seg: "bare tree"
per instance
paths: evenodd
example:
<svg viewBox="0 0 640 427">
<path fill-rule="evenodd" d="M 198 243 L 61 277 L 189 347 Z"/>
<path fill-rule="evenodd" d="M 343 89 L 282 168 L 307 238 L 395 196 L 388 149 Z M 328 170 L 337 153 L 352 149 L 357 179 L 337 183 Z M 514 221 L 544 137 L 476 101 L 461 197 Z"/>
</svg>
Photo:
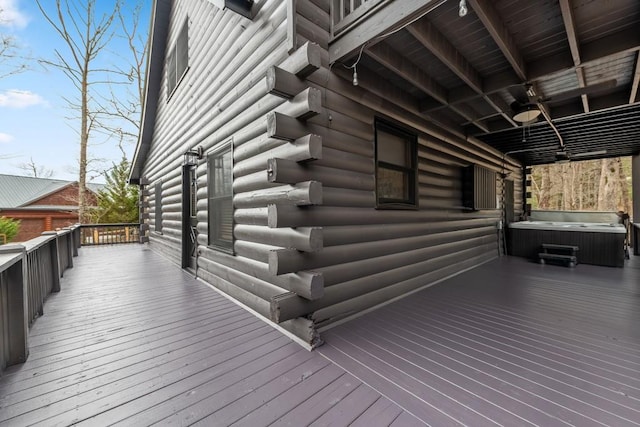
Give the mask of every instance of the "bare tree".
<svg viewBox="0 0 640 427">
<path fill-rule="evenodd" d="M 41 165 L 37 165 L 34 161 L 32 156 L 28 162 L 22 163 L 16 166 L 25 172 L 29 176 L 37 178 L 51 178 L 54 174 L 54 170 L 45 167 Z"/>
<path fill-rule="evenodd" d="M 104 107 L 100 126 L 103 131 L 118 138 L 118 145 L 122 153 L 126 156 L 123 144 L 135 143 L 138 137 L 141 118 L 141 112 L 144 95 L 144 70 L 148 49 L 148 33 L 140 30 L 142 2 L 128 2 L 126 10 L 124 5 L 118 10 L 117 21 L 118 33 L 117 38 L 121 38 L 128 48 L 118 53 L 123 65 L 117 67 L 113 70 L 120 79 L 111 82 L 109 93 L 103 97 L 101 102 Z"/>
<path fill-rule="evenodd" d="M 551 177 L 550 172 L 549 165 L 545 165 L 541 167 L 541 177 L 540 192 L 538 201 L 540 209 L 549 209 L 551 206 Z"/>
<path fill-rule="evenodd" d="M 8 76 L 22 72 L 27 70 L 27 60 L 25 56 L 21 55 L 17 40 L 11 35 L 0 31 L 0 79 Z M 5 26 L 6 22 L 3 17 L 3 11 L 0 7 L 0 30 Z"/>
<path fill-rule="evenodd" d="M 45 64 L 61 70 L 73 84 L 77 90 L 77 98 L 65 98 L 70 108 L 78 112 L 80 123 L 79 129 L 80 145 L 79 168 L 79 190 L 78 199 L 80 221 L 85 220 L 87 211 L 87 202 L 85 197 L 88 159 L 87 150 L 92 130 L 94 131 L 100 110 L 95 106 L 96 86 L 106 83 L 112 70 L 100 68 L 96 64 L 99 56 L 114 37 L 112 26 L 120 7 L 120 0 L 115 1 L 113 11 L 96 16 L 97 0 L 55 0 L 55 14 L 48 12 L 42 5 L 41 0 L 35 0 L 40 11 L 62 40 L 66 48 L 64 52 L 59 50 L 54 50 L 54 59 L 41 61 Z"/>
</svg>

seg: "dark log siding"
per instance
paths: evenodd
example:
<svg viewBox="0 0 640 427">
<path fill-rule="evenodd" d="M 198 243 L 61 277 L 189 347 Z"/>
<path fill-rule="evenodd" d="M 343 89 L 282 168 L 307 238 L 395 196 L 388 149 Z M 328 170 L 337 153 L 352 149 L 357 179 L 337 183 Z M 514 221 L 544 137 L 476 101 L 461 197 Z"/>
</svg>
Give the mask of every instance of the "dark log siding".
<svg viewBox="0 0 640 427">
<path fill-rule="evenodd" d="M 498 172 L 507 171 L 510 179 L 520 182 L 520 169 L 477 140 L 468 140 L 426 121 L 415 107 L 383 82 L 367 80 L 363 75 L 360 86 L 353 87 L 350 74 L 339 65 L 328 65 L 329 0 L 297 0 L 296 51 L 289 57 L 287 42 L 286 1 L 264 0 L 256 2 L 258 12 L 253 22 L 201 0 L 174 1 L 167 46 L 171 45 L 186 17 L 189 21 L 189 69 L 169 101 L 162 85 L 152 145 L 142 174 L 151 182 L 163 180 L 163 234 L 150 233 L 151 246 L 179 264 L 181 241 L 181 164 L 183 152 L 200 144 L 206 152 L 232 138 L 234 155 L 235 253 L 234 257 L 207 247 L 207 215 L 206 160 L 197 166 L 198 182 L 199 275 L 262 315 L 277 321 L 296 320 L 283 324 L 305 339 L 312 339 L 314 326 L 323 325 L 428 285 L 498 256 L 498 233 L 496 225 L 501 216 L 500 210 L 465 211 L 462 206 L 461 167 L 474 163 Z M 418 210 L 375 210 L 374 119 L 378 117 L 393 121 L 418 133 Z M 304 79 L 304 85 L 313 88 L 289 100 L 268 93 L 267 71 L 275 65 Z M 318 43 L 321 68 L 309 75 L 297 64 L 305 42 Z M 295 203 L 272 205 L 260 190 L 281 187 L 275 193 L 281 194 L 288 184 L 295 190 Z M 321 144 L 321 155 L 304 160 L 301 153 L 318 151 L 303 144 Z M 521 185 L 515 184 L 516 216 L 522 199 Z M 304 207 L 305 191 L 318 191 Z M 277 165 L 277 177 L 269 177 L 268 165 Z M 284 128 L 290 117 L 297 118 L 294 128 Z M 284 131 L 296 142 L 277 138 Z M 155 219 L 151 210 L 151 230 Z M 150 208 L 155 204 L 151 193 Z"/>
</svg>

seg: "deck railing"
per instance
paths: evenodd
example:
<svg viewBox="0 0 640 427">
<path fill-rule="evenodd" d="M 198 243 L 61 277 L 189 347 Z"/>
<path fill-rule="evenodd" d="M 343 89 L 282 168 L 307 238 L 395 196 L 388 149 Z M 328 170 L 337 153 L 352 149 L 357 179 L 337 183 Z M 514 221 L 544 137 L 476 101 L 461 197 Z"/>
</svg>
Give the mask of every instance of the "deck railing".
<svg viewBox="0 0 640 427">
<path fill-rule="evenodd" d="M 0 246 L 0 372 L 10 365 L 24 362 L 28 355 L 28 329 L 32 322 L 43 313 L 44 303 L 49 294 L 60 290 L 60 278 L 65 270 L 73 266 L 73 257 L 77 252 L 77 238 L 79 225 L 58 231 L 46 232 L 41 236 L 23 243 Z"/>
<path fill-rule="evenodd" d="M 372 12 L 378 7 L 390 1 L 391 0 L 332 0 L 331 5 L 331 33 L 332 39 L 353 26 L 367 15 Z"/>
<path fill-rule="evenodd" d="M 73 257 L 78 256 L 78 248 L 82 245 L 115 244 L 139 242 L 139 224 L 94 224 L 92 225 L 77 225 L 57 231 L 44 232 L 41 236 L 20 244 L 0 245 L 0 374 L 8 366 L 24 362 L 28 356 L 28 330 L 33 321 L 44 313 L 44 303 L 50 293 L 60 291 L 60 280 L 66 270 L 73 267 Z"/>
<path fill-rule="evenodd" d="M 140 223 L 126 223 L 124 224 L 84 224 L 80 226 L 80 243 L 83 246 L 98 245 L 105 245 L 129 243 L 140 243 Z"/>
</svg>

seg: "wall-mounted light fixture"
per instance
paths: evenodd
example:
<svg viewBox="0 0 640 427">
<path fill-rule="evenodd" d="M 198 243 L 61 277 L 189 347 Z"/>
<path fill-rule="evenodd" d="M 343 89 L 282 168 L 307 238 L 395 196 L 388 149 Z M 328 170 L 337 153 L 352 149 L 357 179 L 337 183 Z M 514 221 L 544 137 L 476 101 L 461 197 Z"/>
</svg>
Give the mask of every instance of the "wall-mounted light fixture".
<svg viewBox="0 0 640 427">
<path fill-rule="evenodd" d="M 183 166 L 197 166 L 199 160 L 203 158 L 204 151 L 202 145 L 197 147 L 193 148 L 184 153 L 183 162 Z"/>
</svg>

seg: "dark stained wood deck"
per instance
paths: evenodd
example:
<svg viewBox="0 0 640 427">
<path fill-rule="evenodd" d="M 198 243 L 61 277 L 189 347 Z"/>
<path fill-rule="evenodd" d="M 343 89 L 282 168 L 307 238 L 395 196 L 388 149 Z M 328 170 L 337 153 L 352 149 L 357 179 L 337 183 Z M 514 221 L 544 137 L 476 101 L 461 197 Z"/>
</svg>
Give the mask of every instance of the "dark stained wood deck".
<svg viewBox="0 0 640 427">
<path fill-rule="evenodd" d="M 309 352 L 262 321 L 148 249 L 137 245 L 82 248 L 73 269 L 65 272 L 61 292 L 50 297 L 45 305 L 45 315 L 35 322 L 30 333 L 30 357 L 25 364 L 9 368 L 0 379 L 0 425 L 79 425 L 96 426 L 115 424 L 137 426 L 161 424 L 224 426 L 229 425 L 259 426 L 268 425 L 421 425 L 417 419 L 316 352 Z"/>
<path fill-rule="evenodd" d="M 640 258 L 631 259 L 624 269 L 579 265 L 574 269 L 549 265 L 542 266 L 519 258 L 503 257 L 324 332 L 325 344 L 318 351 L 426 423 L 436 425 L 640 426 Z"/>
<path fill-rule="evenodd" d="M 327 343 L 316 352 L 309 352 L 257 318 L 148 249 L 137 245 L 84 248 L 63 280 L 61 293 L 50 296 L 43 315 L 31 329 L 29 360 L 23 365 L 10 368 L 0 380 L 0 425 L 169 425 L 354 425 L 358 426 L 465 425 L 615 426 L 640 425 L 640 261 L 637 257 L 624 269 L 580 265 L 574 269 L 550 265 L 542 266 L 512 257 L 501 258 L 322 333 Z"/>
</svg>

